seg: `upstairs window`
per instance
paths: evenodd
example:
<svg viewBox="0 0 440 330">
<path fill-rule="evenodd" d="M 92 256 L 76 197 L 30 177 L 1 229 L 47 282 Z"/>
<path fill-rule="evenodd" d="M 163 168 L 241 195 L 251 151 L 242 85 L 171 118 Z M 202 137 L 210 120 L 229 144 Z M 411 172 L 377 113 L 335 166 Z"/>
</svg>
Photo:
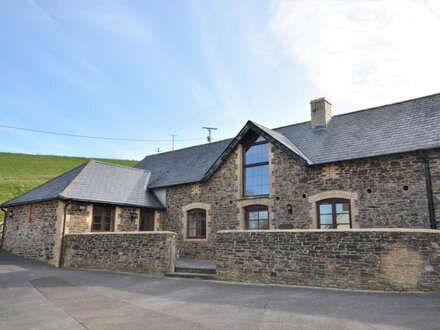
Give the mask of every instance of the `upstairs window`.
<svg viewBox="0 0 440 330">
<path fill-rule="evenodd" d="M 113 231 L 114 221 L 114 207 L 110 206 L 100 205 L 94 205 L 93 208 L 93 214 L 92 231 Z"/>
<path fill-rule="evenodd" d="M 345 199 L 328 199 L 320 201 L 317 205 L 319 224 L 319 229 L 351 229 L 351 216 L 350 201 Z"/>
<path fill-rule="evenodd" d="M 245 150 L 244 155 L 244 167 L 243 171 L 244 183 L 243 181 L 244 189 L 244 196 L 248 196 L 269 195 L 269 155 L 268 142 L 263 138 L 261 137 L 256 140 L 256 142 Z"/>
<path fill-rule="evenodd" d="M 202 209 L 193 209 L 188 211 L 188 215 L 187 216 L 188 220 L 187 229 L 187 239 L 206 239 L 206 210 Z"/>
</svg>

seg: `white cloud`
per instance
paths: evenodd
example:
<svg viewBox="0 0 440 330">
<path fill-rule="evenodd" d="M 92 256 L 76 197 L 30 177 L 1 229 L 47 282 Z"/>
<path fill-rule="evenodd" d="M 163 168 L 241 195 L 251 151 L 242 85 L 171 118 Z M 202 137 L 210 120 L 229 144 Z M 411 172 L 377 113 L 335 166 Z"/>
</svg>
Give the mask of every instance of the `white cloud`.
<svg viewBox="0 0 440 330">
<path fill-rule="evenodd" d="M 433 93 L 440 92 L 440 45 L 438 41 L 440 29 L 440 2 L 420 1 L 359 1 L 353 2 L 331 1 L 299 1 L 297 2 L 278 2 L 274 8 L 274 14 L 270 22 L 270 29 L 282 43 L 288 55 L 306 67 L 310 81 L 322 95 L 338 103 L 344 104 L 350 110 L 368 107 Z"/>
</svg>

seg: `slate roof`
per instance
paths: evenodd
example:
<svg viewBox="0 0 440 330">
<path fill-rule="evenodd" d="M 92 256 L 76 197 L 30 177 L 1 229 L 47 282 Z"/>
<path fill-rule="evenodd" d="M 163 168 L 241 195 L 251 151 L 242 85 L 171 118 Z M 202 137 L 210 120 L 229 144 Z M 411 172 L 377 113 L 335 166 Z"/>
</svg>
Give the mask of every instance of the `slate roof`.
<svg viewBox="0 0 440 330">
<path fill-rule="evenodd" d="M 149 186 L 151 189 L 156 188 L 200 181 L 208 170 L 219 157 L 233 139 L 229 139 L 202 145 L 201 145 L 158 154 L 146 157 L 134 167 L 151 171 L 151 176 Z"/>
<path fill-rule="evenodd" d="M 133 168 L 93 161 L 84 164 L 22 195 L 0 205 L 3 207 L 58 198 L 84 201 L 136 206 L 160 209 L 164 208 L 152 191 L 143 189 L 149 170 L 152 174 L 147 188 L 152 189 L 196 182 L 207 180 L 215 171 L 238 143 L 251 131 L 266 138 L 287 153 L 299 159 L 306 166 L 422 150 L 440 148 L 440 93 L 429 96 L 336 116 L 333 117 L 326 128 L 311 129 L 310 121 L 274 129 L 267 128 L 250 120 L 235 138 L 159 154 L 146 157 Z"/>
<path fill-rule="evenodd" d="M 335 116 L 331 120 L 327 128 L 321 129 L 312 129 L 309 122 L 279 128 L 275 130 L 284 135 L 312 160 L 313 164 L 319 164 L 406 152 L 419 150 L 440 148 L 440 94 L 433 95 L 383 106 Z"/>
<path fill-rule="evenodd" d="M 54 178 L 43 184 L 27 192 L 0 205 L 2 207 L 8 207 L 13 205 L 17 205 L 31 202 L 40 201 L 51 200 L 57 198 L 78 175 L 84 168 L 88 164 L 85 163 L 59 176 Z"/>
<path fill-rule="evenodd" d="M 312 160 L 299 149 L 292 140 L 290 140 L 285 136 L 281 133 L 275 130 L 270 129 L 263 126 L 254 122 L 250 122 L 255 125 L 259 128 L 269 136 L 273 137 L 274 139 L 290 150 L 301 158 L 308 164 L 313 164 Z"/>
<path fill-rule="evenodd" d="M 350 113 L 334 116 L 326 128 L 311 129 L 310 121 L 274 129 L 270 129 L 253 122 L 248 122 L 247 125 L 279 142 L 279 146 L 284 146 L 303 159 L 305 164 L 309 166 L 328 163 L 436 148 L 440 148 L 440 93 L 419 98 Z M 236 138 L 145 157 L 136 167 L 152 171 L 150 188 L 164 187 L 201 181 L 208 174 L 212 174 L 217 164 L 231 151 L 231 147 L 235 140 L 240 139 L 242 130 Z"/>
<path fill-rule="evenodd" d="M 90 202 L 94 202 L 161 209 L 164 207 L 156 197 L 154 193 L 149 190 L 144 189 L 148 174 L 148 171 L 92 160 L 62 175 L 57 177 L 18 197 L 10 200 L 2 204 L 1 207 L 7 207 L 20 204 L 56 199 L 72 200 Z"/>
</svg>

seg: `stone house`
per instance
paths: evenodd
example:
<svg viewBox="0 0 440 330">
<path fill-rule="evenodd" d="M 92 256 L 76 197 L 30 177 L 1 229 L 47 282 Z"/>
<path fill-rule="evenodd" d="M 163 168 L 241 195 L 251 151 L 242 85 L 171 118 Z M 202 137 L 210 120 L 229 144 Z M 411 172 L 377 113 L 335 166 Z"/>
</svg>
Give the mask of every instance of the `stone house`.
<svg viewBox="0 0 440 330">
<path fill-rule="evenodd" d="M 7 216 L 2 245 L 14 253 L 60 265 L 64 234 L 100 231 L 123 231 L 165 230 L 177 233 L 177 247 L 181 256 L 200 258 L 213 258 L 215 254 L 216 233 L 221 230 L 313 229 L 390 228 L 437 228 L 436 214 L 440 214 L 440 94 L 433 95 L 332 117 L 331 104 L 324 98 L 311 101 L 311 121 L 270 129 L 249 120 L 235 138 L 145 157 L 135 168 L 131 168 L 91 161 L 1 205 Z"/>
</svg>

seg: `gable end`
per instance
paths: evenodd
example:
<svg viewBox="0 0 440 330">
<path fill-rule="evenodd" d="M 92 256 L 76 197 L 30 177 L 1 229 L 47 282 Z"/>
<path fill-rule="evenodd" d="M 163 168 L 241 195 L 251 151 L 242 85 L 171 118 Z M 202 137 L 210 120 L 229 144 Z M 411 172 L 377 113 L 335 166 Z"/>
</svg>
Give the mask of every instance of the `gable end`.
<svg viewBox="0 0 440 330">
<path fill-rule="evenodd" d="M 302 157 L 286 146 L 282 143 L 276 138 L 267 132 L 251 121 L 248 121 L 241 131 L 237 135 L 225 149 L 222 153 L 208 170 L 201 180 L 201 182 L 206 182 L 218 169 L 221 165 L 237 146 L 244 141 L 246 137 L 249 132 L 253 132 L 260 136 L 261 136 L 285 153 L 290 157 L 299 161 L 302 166 L 306 166 L 311 165 L 311 161 Z"/>
</svg>

